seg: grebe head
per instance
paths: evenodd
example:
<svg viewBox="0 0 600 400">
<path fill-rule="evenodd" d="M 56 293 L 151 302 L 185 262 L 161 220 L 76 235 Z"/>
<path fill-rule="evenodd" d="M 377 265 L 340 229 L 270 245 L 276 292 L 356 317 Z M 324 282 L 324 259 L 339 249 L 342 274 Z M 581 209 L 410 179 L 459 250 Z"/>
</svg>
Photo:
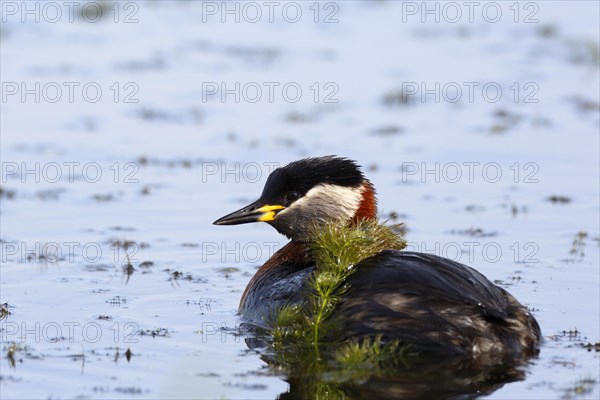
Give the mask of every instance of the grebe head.
<svg viewBox="0 0 600 400">
<path fill-rule="evenodd" d="M 352 160 L 334 156 L 325 156 L 299 160 L 273 171 L 268 178 L 260 198 L 251 204 L 215 221 L 214 225 L 233 225 L 254 222 L 267 222 L 280 232 L 294 241 L 308 241 L 310 236 L 310 229 L 313 225 L 326 224 L 337 221 L 350 223 L 362 219 L 370 219 L 376 217 L 376 202 L 374 190 L 369 180 L 365 178 L 358 165 Z"/>
</svg>

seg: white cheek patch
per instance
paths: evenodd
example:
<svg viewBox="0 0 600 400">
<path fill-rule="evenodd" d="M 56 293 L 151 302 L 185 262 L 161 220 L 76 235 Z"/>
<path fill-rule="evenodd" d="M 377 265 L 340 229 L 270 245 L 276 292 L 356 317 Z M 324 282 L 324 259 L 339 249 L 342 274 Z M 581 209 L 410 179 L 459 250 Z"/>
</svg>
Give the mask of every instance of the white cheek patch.
<svg viewBox="0 0 600 400">
<path fill-rule="evenodd" d="M 280 214 L 291 213 L 299 211 L 308 215 L 317 215 L 334 219 L 345 220 L 349 220 L 353 218 L 361 203 L 363 187 L 346 187 L 330 184 L 321 184 L 311 189 L 300 199 L 294 203 L 288 208 L 280 212 Z"/>
</svg>

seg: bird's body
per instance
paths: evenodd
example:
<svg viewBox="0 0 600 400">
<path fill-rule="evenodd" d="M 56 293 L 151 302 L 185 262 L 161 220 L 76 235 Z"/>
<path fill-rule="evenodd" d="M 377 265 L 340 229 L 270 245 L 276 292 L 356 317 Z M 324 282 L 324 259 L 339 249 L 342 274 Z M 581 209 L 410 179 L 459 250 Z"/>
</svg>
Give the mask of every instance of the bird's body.
<svg viewBox="0 0 600 400">
<path fill-rule="evenodd" d="M 438 256 L 412 252 L 386 250 L 357 264 L 345 284 L 347 288 L 332 317 L 339 326 L 339 339 L 370 337 L 399 340 L 420 351 L 442 354 L 462 355 L 480 359 L 499 360 L 509 356 L 533 355 L 536 351 L 541 335 L 537 321 L 515 298 L 470 267 Z M 310 239 L 308 226 L 340 221 L 352 224 L 358 219 L 375 218 L 376 208 L 373 187 L 351 160 L 334 157 L 320 157 L 298 161 L 276 171 L 270 176 L 260 199 L 251 205 L 218 220 L 216 224 L 232 224 L 257 221 L 268 222 L 293 240 L 273 255 L 257 272 L 248 285 L 240 303 L 240 313 L 250 322 L 262 326 L 272 324 L 281 306 L 305 303 L 310 297 L 308 281 L 316 266 L 307 245 Z"/>
</svg>

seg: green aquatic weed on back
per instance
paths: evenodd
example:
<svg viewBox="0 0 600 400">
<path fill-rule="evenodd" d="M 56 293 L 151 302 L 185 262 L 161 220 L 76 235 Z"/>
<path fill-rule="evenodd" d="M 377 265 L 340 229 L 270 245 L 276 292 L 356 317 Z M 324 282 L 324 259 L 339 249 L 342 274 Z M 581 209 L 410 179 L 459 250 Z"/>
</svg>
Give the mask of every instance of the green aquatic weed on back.
<svg viewBox="0 0 600 400">
<path fill-rule="evenodd" d="M 309 300 L 301 306 L 288 306 L 279 310 L 273 331 L 274 347 L 291 346 L 312 346 L 317 354 L 326 337 L 331 338 L 336 328 L 332 316 L 343 295 L 348 290 L 347 279 L 353 272 L 356 265 L 367 258 L 389 249 L 402 250 L 407 243 L 394 232 L 397 226 L 386 226 L 376 220 L 362 220 L 351 226 L 338 224 L 316 227 L 312 229 L 312 240 L 308 245 L 310 253 L 316 264 L 315 270 L 309 278 Z"/>
</svg>

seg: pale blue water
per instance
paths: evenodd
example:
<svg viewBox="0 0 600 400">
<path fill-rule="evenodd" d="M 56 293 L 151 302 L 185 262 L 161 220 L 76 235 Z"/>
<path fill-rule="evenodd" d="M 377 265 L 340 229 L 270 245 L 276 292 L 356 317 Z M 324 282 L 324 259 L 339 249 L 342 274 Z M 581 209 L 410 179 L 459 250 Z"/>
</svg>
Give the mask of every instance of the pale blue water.
<svg viewBox="0 0 600 400">
<path fill-rule="evenodd" d="M 599 8 L 596 2 L 499 3 L 502 14 L 495 23 L 494 5 L 484 2 L 474 10 L 472 24 L 465 4 L 458 3 L 462 18 L 454 24 L 454 11 L 438 3 L 439 15 L 422 13 L 421 2 L 383 2 L 277 3 L 271 24 L 266 6 L 256 2 L 263 18 L 254 23 L 253 5 L 237 2 L 239 23 L 217 3 L 174 2 L 105 4 L 102 22 L 92 23 L 94 8 L 71 22 L 66 8 L 55 24 L 52 3 L 31 3 L 32 14 L 22 15 L 21 2 L 2 2 L 1 58 L 2 82 L 1 150 L 2 172 L 1 226 L 2 254 L 0 303 L 8 303 L 11 314 L 1 322 L 2 355 L 0 388 L 3 398 L 274 398 L 288 388 L 283 376 L 269 372 L 264 362 L 236 334 L 238 301 L 252 273 L 286 240 L 266 225 L 215 227 L 211 222 L 257 197 L 271 168 L 308 155 L 338 154 L 359 160 L 377 189 L 383 215 L 395 211 L 407 225 L 410 248 L 450 257 L 472 266 L 499 283 L 535 312 L 546 339 L 539 358 L 528 367 L 526 380 L 505 385 L 489 397 L 500 399 L 598 398 L 600 374 L 599 352 L 582 349 L 579 344 L 600 342 L 599 203 Z M 123 274 L 124 252 L 111 245 L 116 239 L 145 243 L 131 255 L 135 270 L 129 279 Z M 28 260 L 29 253 L 63 256 L 60 262 Z M 12 344 L 19 345 L 14 368 L 6 357 Z M 403 88 L 408 104 L 390 101 Z M 548 201 L 549 196 L 567 196 L 566 204 Z M 297 22 L 293 21 L 295 3 L 303 11 Z M 468 235 L 468 228 L 480 228 L 484 234 Z"/>
</svg>

